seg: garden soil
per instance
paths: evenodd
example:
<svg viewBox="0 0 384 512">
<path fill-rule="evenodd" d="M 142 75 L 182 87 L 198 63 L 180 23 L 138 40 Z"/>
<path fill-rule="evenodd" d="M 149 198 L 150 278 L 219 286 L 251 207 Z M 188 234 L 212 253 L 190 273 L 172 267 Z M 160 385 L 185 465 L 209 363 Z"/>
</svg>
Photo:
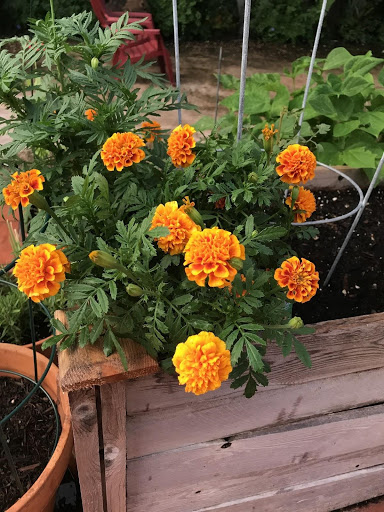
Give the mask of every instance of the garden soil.
<svg viewBox="0 0 384 512">
<path fill-rule="evenodd" d="M 351 225 L 353 218 L 320 226 L 318 235 L 315 240 L 296 241 L 294 247 L 299 257 L 303 257 L 313 262 L 320 275 L 320 289 L 314 298 L 308 303 L 294 306 L 294 313 L 302 317 L 305 323 L 309 323 L 374 313 L 384 311 L 384 246 L 383 242 L 384 222 L 384 190 L 379 187 L 374 190 L 357 227 L 327 287 L 322 287 L 328 271 Z M 315 191 L 317 210 L 311 219 L 332 218 L 346 213 L 354 208 L 358 203 L 358 194 L 353 188 L 340 191 Z"/>
<path fill-rule="evenodd" d="M 17 470 L 24 492 L 28 490 L 42 473 L 52 454 L 54 447 L 56 423 L 53 408 L 45 394 L 40 389 L 3 427 L 5 436 Z M 25 379 L 18 380 L 7 377 L 0 377 L 0 405 L 1 417 L 4 417 L 11 412 L 18 403 L 31 391 L 33 384 Z M 20 496 L 4 452 L 0 444 L 0 512 L 7 510 Z"/>
</svg>

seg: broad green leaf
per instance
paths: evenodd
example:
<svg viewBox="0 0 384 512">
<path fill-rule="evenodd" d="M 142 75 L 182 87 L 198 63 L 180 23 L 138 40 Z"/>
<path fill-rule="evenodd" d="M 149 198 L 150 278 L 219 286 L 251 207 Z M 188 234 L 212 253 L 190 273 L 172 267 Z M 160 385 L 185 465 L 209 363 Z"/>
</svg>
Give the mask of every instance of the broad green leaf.
<svg viewBox="0 0 384 512">
<path fill-rule="evenodd" d="M 380 72 L 378 76 L 379 83 L 383 86 L 384 86 L 384 67 L 383 67 Z"/>
<path fill-rule="evenodd" d="M 349 148 L 342 152 L 341 157 L 344 161 L 346 165 L 355 168 L 374 168 L 376 165 L 376 155 L 364 147 L 356 147 L 354 148 Z"/>
<path fill-rule="evenodd" d="M 339 123 L 334 125 L 333 134 L 334 137 L 342 137 L 347 135 L 353 131 L 354 130 L 358 128 L 360 123 L 359 120 L 350 120 L 352 121 L 348 121 L 341 123 Z"/>
<path fill-rule="evenodd" d="M 343 47 L 339 47 L 332 50 L 328 55 L 324 64 L 323 69 L 328 70 L 343 67 L 353 56 Z"/>
<path fill-rule="evenodd" d="M 321 162 L 325 164 L 332 165 L 341 165 L 344 163 L 341 155 L 341 151 L 336 143 L 329 143 L 325 142 L 320 145 L 315 154 L 317 159 Z"/>
<path fill-rule="evenodd" d="M 384 62 L 384 59 L 372 57 L 372 52 L 370 51 L 365 55 L 358 55 L 353 57 L 345 64 L 344 69 L 346 73 L 353 73 L 361 75 L 364 75 L 377 66 L 383 62 Z"/>
<path fill-rule="evenodd" d="M 350 97 L 362 92 L 366 88 L 371 85 L 371 82 L 362 76 L 358 76 L 354 75 L 356 76 L 351 76 L 346 78 L 343 83 L 341 90 L 342 94 Z"/>
<path fill-rule="evenodd" d="M 309 103 L 312 108 L 316 111 L 318 115 L 322 115 L 326 116 L 331 117 L 336 115 L 336 111 L 333 105 L 329 96 L 324 94 L 316 96 L 309 99 Z"/>
<path fill-rule="evenodd" d="M 234 90 L 238 88 L 240 83 L 240 80 L 232 75 L 226 74 L 222 74 L 220 77 L 220 82 L 222 86 L 226 89 L 232 89 Z"/>
<path fill-rule="evenodd" d="M 370 111 L 368 112 L 363 112 L 359 114 L 359 119 L 361 124 L 360 129 L 361 129 L 377 137 L 384 131 L 384 112 L 374 111 Z"/>
<path fill-rule="evenodd" d="M 203 116 L 195 123 L 194 124 L 194 128 L 198 131 L 212 131 L 215 125 L 214 120 L 211 116 Z"/>
<path fill-rule="evenodd" d="M 350 120 L 353 113 L 355 109 L 355 103 L 352 98 L 344 95 L 336 96 L 331 97 L 331 101 L 336 112 L 336 119 L 341 122 Z"/>
<path fill-rule="evenodd" d="M 271 108 L 269 114 L 271 118 L 280 116 L 281 111 L 284 107 L 288 107 L 290 99 L 290 93 L 287 87 L 283 84 L 279 84 L 273 89 L 276 94 L 274 98 L 273 97 Z"/>
</svg>

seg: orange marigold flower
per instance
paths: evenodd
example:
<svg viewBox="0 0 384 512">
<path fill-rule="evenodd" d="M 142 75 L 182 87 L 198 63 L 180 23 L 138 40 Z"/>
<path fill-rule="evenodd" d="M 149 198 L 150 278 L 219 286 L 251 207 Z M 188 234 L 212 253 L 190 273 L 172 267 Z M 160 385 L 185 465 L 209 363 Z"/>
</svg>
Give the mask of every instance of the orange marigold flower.
<svg viewBox="0 0 384 512">
<path fill-rule="evenodd" d="M 245 260 L 245 249 L 243 245 L 239 243 L 237 237 L 229 232 L 216 227 L 193 232 L 184 250 L 185 254 L 185 258 L 186 274 L 189 280 L 194 281 L 200 286 L 205 286 L 205 281 L 208 276 L 208 286 L 222 288 L 230 285 L 238 271 L 231 264 L 231 259 L 238 259 Z"/>
<path fill-rule="evenodd" d="M 315 155 L 305 146 L 297 144 L 291 145 L 277 156 L 276 161 L 280 164 L 276 169 L 277 174 L 280 176 L 283 182 L 291 184 L 296 184 L 301 182 L 304 184 L 315 177 L 316 160 Z"/>
<path fill-rule="evenodd" d="M 173 166 L 185 168 L 192 164 L 196 156 L 192 150 L 195 147 L 196 143 L 193 137 L 195 130 L 194 128 L 187 124 L 183 126 L 180 125 L 173 130 L 168 140 L 168 149 L 167 154 L 171 157 Z"/>
<path fill-rule="evenodd" d="M 276 130 L 274 129 L 275 125 L 273 124 L 271 124 L 271 128 L 269 128 L 268 122 L 267 124 L 266 122 L 265 127 L 262 131 L 263 137 L 265 141 L 269 141 L 278 131 L 276 128 Z"/>
<path fill-rule="evenodd" d="M 280 287 L 288 287 L 287 297 L 296 301 L 304 303 L 310 300 L 316 293 L 319 286 L 319 273 L 315 269 L 315 265 L 311 262 L 303 258 L 300 260 L 294 256 L 283 262 L 280 268 L 276 269 L 274 277 Z"/>
<path fill-rule="evenodd" d="M 312 214 L 316 209 L 316 201 L 313 193 L 309 190 L 306 189 L 300 185 L 299 189 L 299 193 L 293 207 L 293 211 L 295 212 L 294 218 L 294 222 L 299 223 L 303 223 L 306 219 L 310 218 Z M 286 200 L 286 204 L 291 208 L 292 199 L 289 195 Z M 292 189 L 292 187 L 289 188 Z"/>
<path fill-rule="evenodd" d="M 113 171 L 115 169 L 120 172 L 125 167 L 129 167 L 133 165 L 133 163 L 138 163 L 146 157 L 144 151 L 139 148 L 145 145 L 143 139 L 131 132 L 125 133 L 114 133 L 104 144 L 101 153 L 101 157 L 105 165 L 109 171 Z"/>
<path fill-rule="evenodd" d="M 6 205 L 12 206 L 12 210 L 16 210 L 20 203 L 25 207 L 30 203 L 28 197 L 36 190 L 43 190 L 43 184 L 45 180 L 40 171 L 35 169 L 19 173 L 15 172 L 12 176 L 12 182 L 2 190 Z"/>
<path fill-rule="evenodd" d="M 149 143 L 153 142 L 156 138 L 160 139 L 161 138 L 160 134 L 161 126 L 158 122 L 154 121 L 152 122 L 143 122 L 142 125 L 143 130 L 145 134 L 144 139 L 147 143 Z"/>
<path fill-rule="evenodd" d="M 93 121 L 96 115 L 97 115 L 97 111 L 93 109 L 88 109 L 85 111 L 85 115 L 89 121 Z"/>
<path fill-rule="evenodd" d="M 160 204 L 156 209 L 150 229 L 154 229 L 155 227 L 164 226 L 168 228 L 170 232 L 169 235 L 155 239 L 158 243 L 158 246 L 165 252 L 174 255 L 182 253 L 188 241 L 193 233 L 201 230 L 200 226 L 196 225 L 190 217 L 184 212 L 183 207 L 179 208 L 176 200 L 165 204 L 166 205 Z"/>
<path fill-rule="evenodd" d="M 215 209 L 224 209 L 225 207 L 226 198 L 224 197 L 221 198 L 215 202 Z"/>
<path fill-rule="evenodd" d="M 225 343 L 211 332 L 202 331 L 199 334 L 191 336 L 183 343 L 178 344 L 174 355 L 172 361 L 178 374 L 179 385 L 185 385 L 185 391 L 200 395 L 216 389 L 220 387 L 222 382 L 228 379 L 229 374 L 232 370 L 230 352 L 226 347 Z"/>
<path fill-rule="evenodd" d="M 65 273 L 70 271 L 70 265 L 67 258 L 61 250 L 50 244 L 44 244 L 37 246 L 31 245 L 22 250 L 12 273 L 16 276 L 19 290 L 23 292 L 36 303 L 48 297 L 56 295 L 60 288 L 60 283 L 65 280 Z"/>
</svg>

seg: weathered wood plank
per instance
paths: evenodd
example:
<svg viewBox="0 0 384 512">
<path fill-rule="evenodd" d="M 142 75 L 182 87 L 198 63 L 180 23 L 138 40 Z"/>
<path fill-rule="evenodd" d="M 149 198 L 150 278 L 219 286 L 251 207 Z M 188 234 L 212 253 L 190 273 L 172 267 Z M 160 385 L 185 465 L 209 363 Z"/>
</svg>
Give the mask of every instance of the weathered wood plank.
<svg viewBox="0 0 384 512">
<path fill-rule="evenodd" d="M 142 346 L 129 339 L 121 339 L 120 342 L 126 356 L 128 363 L 128 371 L 125 371 L 121 362 L 119 355 L 115 353 L 108 357 L 105 356 L 102 349 L 102 341 L 100 340 L 93 345 L 88 345 L 83 348 L 76 347 L 59 352 L 59 361 L 60 383 L 63 391 L 71 391 L 85 388 L 97 385 L 100 386 L 104 384 L 135 378 L 151 374 L 157 372 L 159 368 L 157 363 L 154 359 L 150 357 Z M 56 310 L 55 315 L 65 326 L 67 322 L 65 312 Z"/>
<path fill-rule="evenodd" d="M 301 336 L 301 341 L 305 343 L 311 355 L 313 362 L 313 368 L 309 369 L 305 368 L 294 353 L 285 358 L 281 355 L 281 350 L 272 343 L 268 349 L 268 358 L 272 365 L 272 372 L 270 376 L 270 384 L 266 390 L 260 388 L 258 393 L 288 385 L 302 383 L 384 367 L 384 313 L 377 313 L 353 318 L 321 322 L 314 325 L 316 331 L 315 335 Z M 243 390 L 231 390 L 229 382 L 224 383 L 220 389 L 197 398 L 193 395 L 185 393 L 183 387 L 178 386 L 177 379 L 158 372 L 155 376 L 133 380 L 127 387 L 127 415 L 151 410 L 205 402 L 230 395 L 241 397 Z"/>
<path fill-rule="evenodd" d="M 321 417 L 305 422 L 301 422 L 268 432 L 246 433 L 243 437 L 237 436 L 228 443 L 223 440 L 197 444 L 179 449 L 129 460 L 127 468 L 128 483 L 127 512 L 191 512 L 209 507 L 217 507 L 221 504 L 268 492 L 273 492 L 292 486 L 305 485 L 318 480 L 354 471 L 356 467 L 365 468 L 384 463 L 384 406 L 379 405 Z"/>
<path fill-rule="evenodd" d="M 280 489 L 276 491 L 263 493 L 240 500 L 224 503 L 218 506 L 196 509 L 192 512 L 329 512 L 369 499 L 379 496 L 384 492 L 383 484 L 384 480 L 384 464 L 374 467 L 358 470 L 309 483 Z M 376 512 L 384 510 L 379 507 Z"/>
<path fill-rule="evenodd" d="M 106 501 L 109 512 L 122 512 L 126 510 L 126 436 L 125 432 L 126 424 L 126 404 L 125 391 L 126 387 L 124 381 L 119 383 L 107 384 L 100 388 L 102 412 L 102 422 L 104 453 L 105 475 Z"/>
<path fill-rule="evenodd" d="M 267 389 L 256 394 L 250 401 L 236 390 L 229 394 L 217 397 L 213 392 L 211 399 L 202 401 L 198 399 L 181 405 L 165 409 L 152 409 L 148 407 L 148 411 L 130 414 L 127 418 L 127 442 L 128 458 L 132 458 L 226 437 L 250 430 L 258 430 L 291 423 L 298 420 L 382 402 L 383 398 L 382 384 L 384 380 L 384 367 L 380 369 L 323 379 L 296 385 L 286 386 L 276 389 Z M 163 391 L 171 398 L 185 392 L 173 381 Z M 130 387 L 131 383 L 127 383 L 127 392 L 131 392 Z M 158 385 L 152 377 L 152 387 Z"/>
<path fill-rule="evenodd" d="M 98 418 L 97 413 L 95 387 L 90 389 L 72 392 L 69 393 L 69 400 L 71 409 L 75 451 L 80 483 L 83 508 L 84 512 L 104 512 L 101 469 L 100 465 L 99 450 Z"/>
</svg>

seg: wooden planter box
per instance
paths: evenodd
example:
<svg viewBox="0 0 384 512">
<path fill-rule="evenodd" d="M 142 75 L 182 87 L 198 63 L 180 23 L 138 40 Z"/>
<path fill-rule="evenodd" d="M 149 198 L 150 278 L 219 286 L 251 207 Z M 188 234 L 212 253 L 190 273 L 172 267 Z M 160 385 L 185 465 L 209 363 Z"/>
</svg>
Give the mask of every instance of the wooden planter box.
<svg viewBox="0 0 384 512">
<path fill-rule="evenodd" d="M 312 356 L 313 368 L 306 371 L 294 353 L 284 359 L 277 348 L 272 345 L 268 353 L 273 369 L 269 387 L 258 391 L 250 401 L 242 396 L 242 390 L 231 390 L 227 382 L 218 390 L 199 397 L 187 394 L 177 381 L 158 370 L 157 365 L 139 346 L 128 340 L 123 342 L 131 370 L 125 374 L 116 355 L 106 359 L 97 346 L 60 353 L 61 385 L 69 394 L 84 512 L 327 512 L 384 494 L 384 313 L 316 324 L 316 334 L 302 337 Z"/>
</svg>

